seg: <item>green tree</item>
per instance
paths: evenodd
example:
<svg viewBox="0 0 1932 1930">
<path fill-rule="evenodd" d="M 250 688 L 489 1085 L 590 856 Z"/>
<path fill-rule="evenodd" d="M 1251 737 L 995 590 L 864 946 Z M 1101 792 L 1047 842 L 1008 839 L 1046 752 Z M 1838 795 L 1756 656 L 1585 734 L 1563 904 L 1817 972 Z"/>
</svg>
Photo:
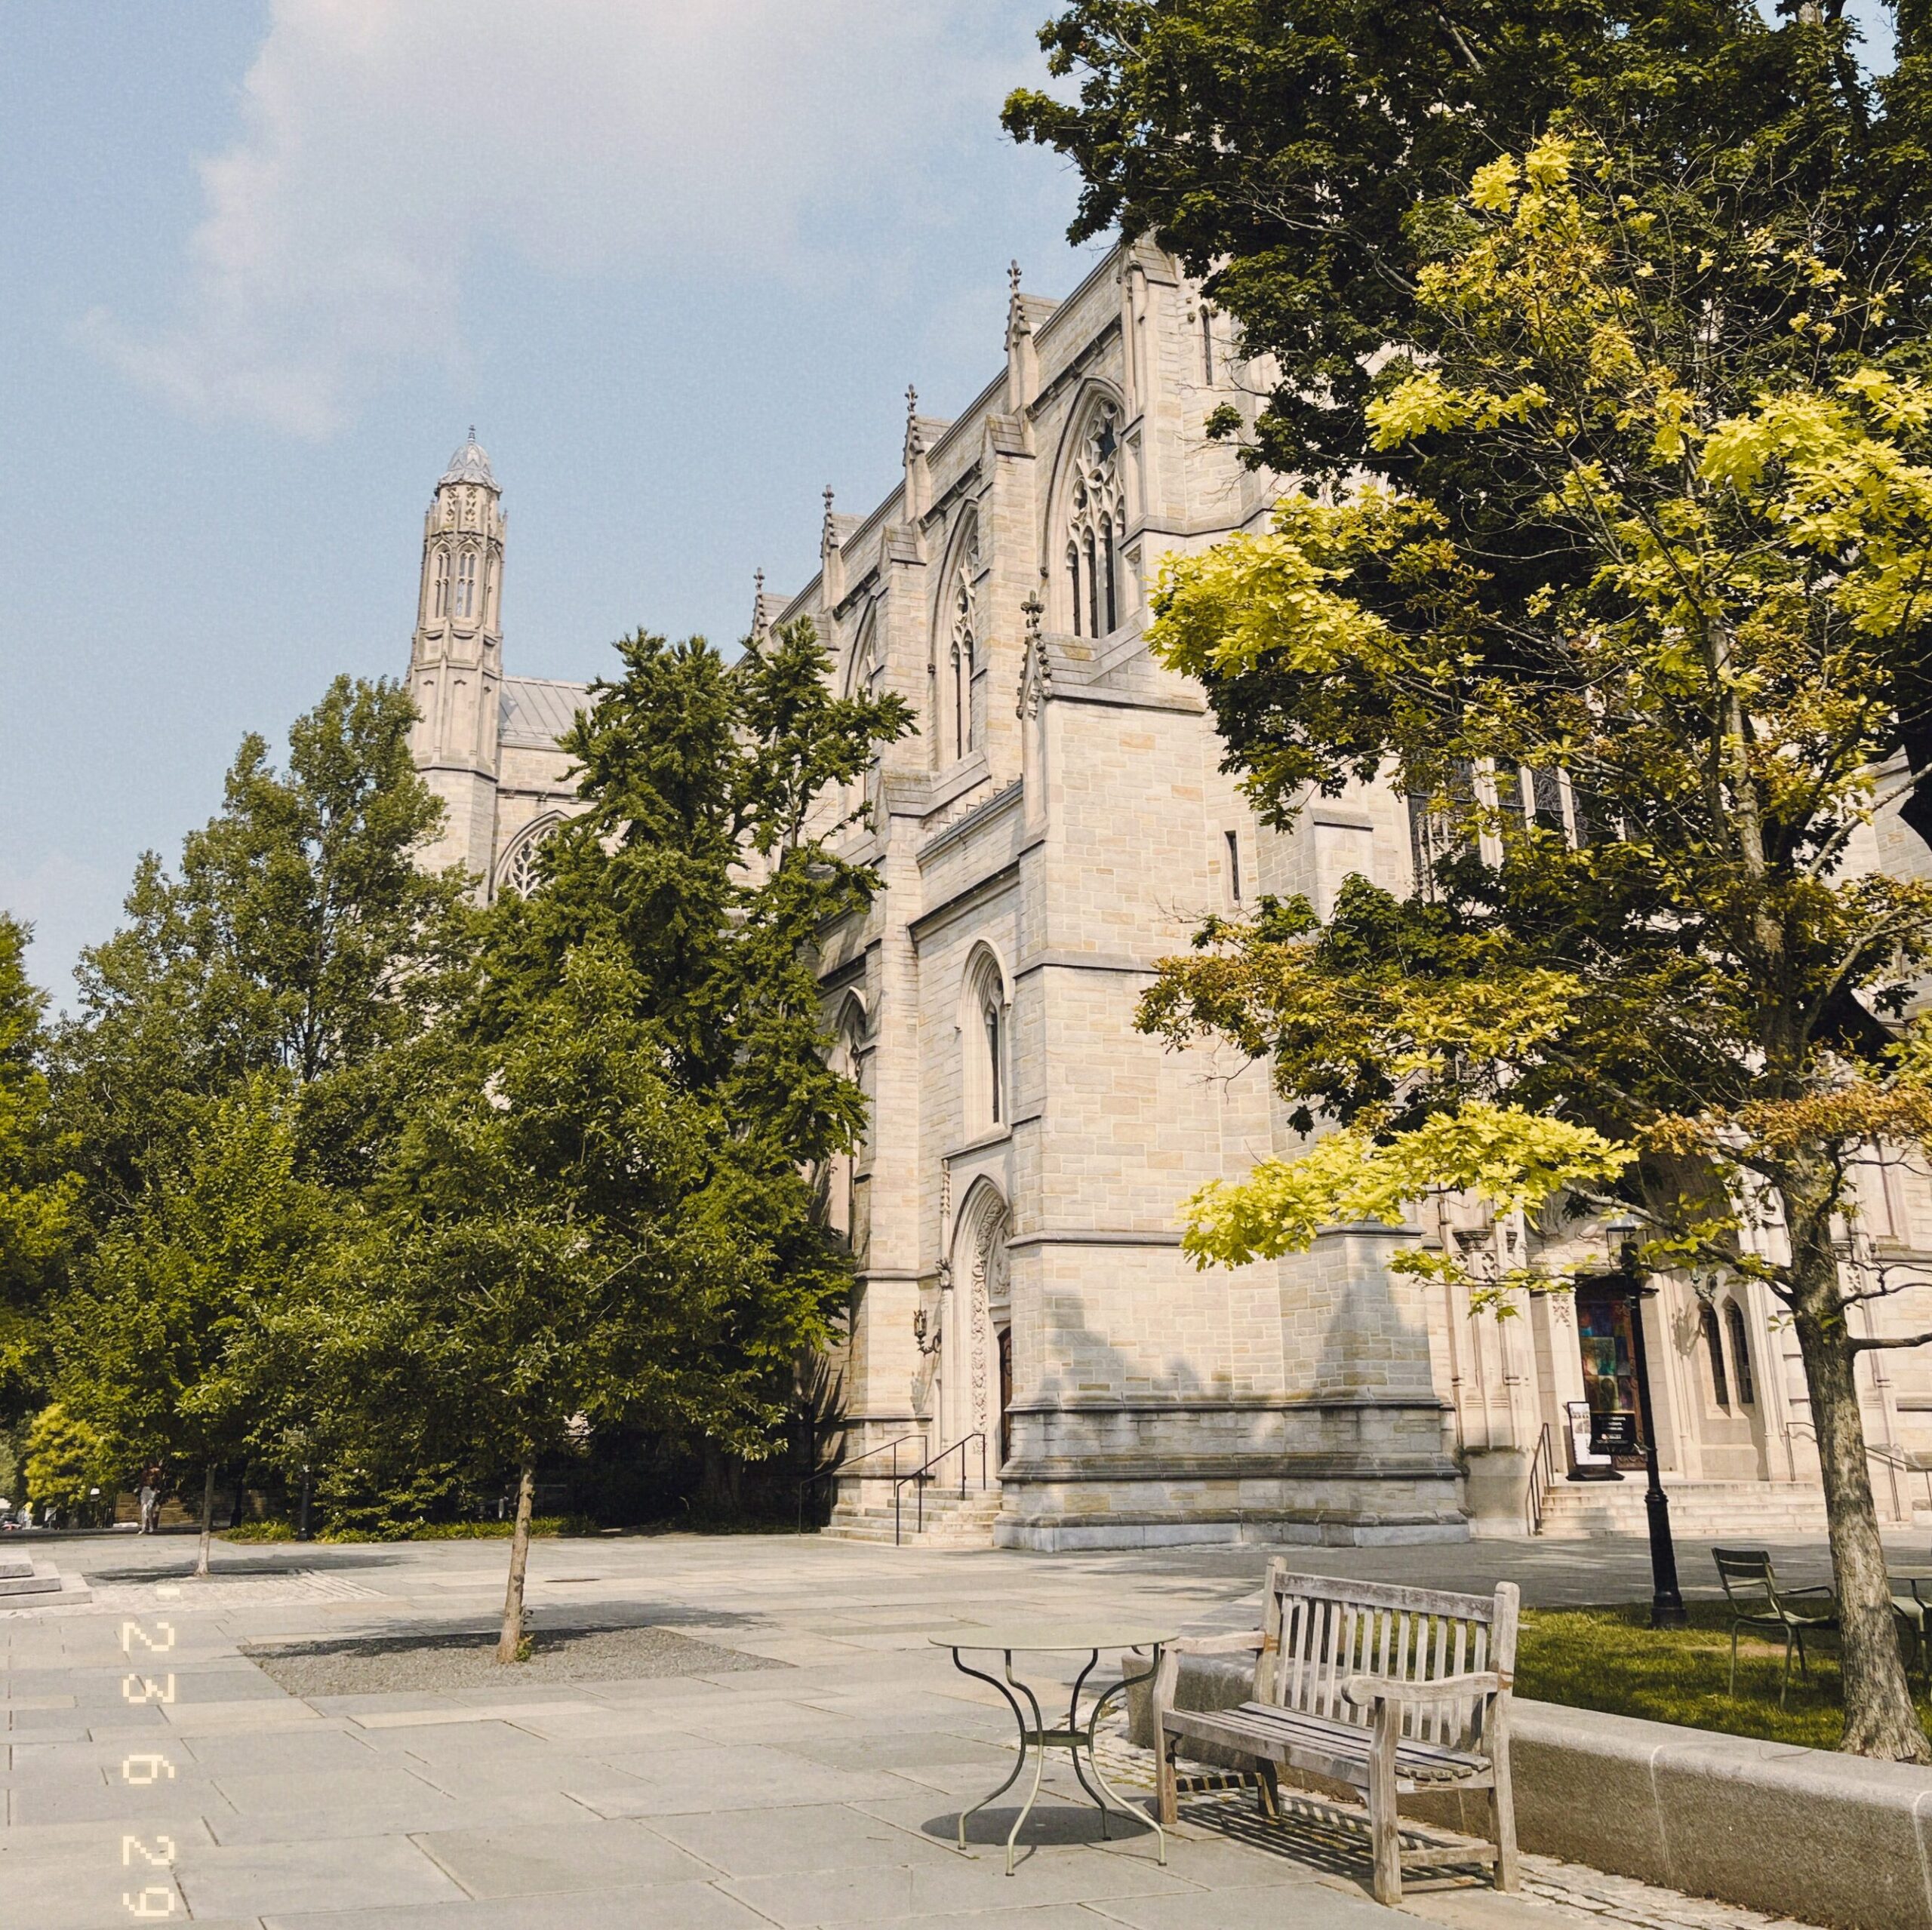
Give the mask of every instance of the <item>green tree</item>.
<svg viewBox="0 0 1932 1930">
<path fill-rule="evenodd" d="M 825 653 L 806 624 L 753 643 L 731 665 L 701 639 L 675 645 L 642 633 L 619 645 L 623 674 L 602 684 L 565 746 L 580 763 L 584 812 L 552 835 L 531 898 L 500 901 L 475 1000 L 443 1033 L 372 1199 L 371 1238 L 306 1314 L 328 1388 L 326 1431 L 374 1452 L 404 1428 L 414 1461 L 516 1470 L 518 1501 L 498 1658 L 516 1658 L 535 1471 L 586 1426 L 622 1419 L 696 1436 L 749 1458 L 769 1451 L 801 1354 L 826 1341 L 851 1285 L 850 1258 L 819 1212 L 812 1169 L 854 1142 L 864 1122 L 857 1085 L 831 1071 L 814 958 L 824 924 L 866 903 L 877 880 L 834 853 L 824 796 L 864 770 L 875 746 L 910 727 L 902 702 L 833 697 Z"/>
<path fill-rule="evenodd" d="M 251 1451 L 298 1459 L 306 1378 L 260 1371 L 248 1357 L 266 1333 L 266 1304 L 308 1264 L 300 1241 L 327 1243 L 334 1221 L 312 1189 L 333 1193 L 346 1207 L 392 1145 L 432 1021 L 462 997 L 473 923 L 460 874 L 424 874 L 415 857 L 441 813 L 409 757 L 411 704 L 400 687 L 340 679 L 291 730 L 286 770 L 275 770 L 260 737 L 245 739 L 227 776 L 223 810 L 186 838 L 174 873 L 150 853 L 138 866 L 122 930 L 82 956 L 80 1014 L 58 1041 L 55 1100 L 86 1183 L 72 1302 L 60 1320 L 62 1385 L 129 1454 L 191 1467 L 203 1480 L 203 1569 L 217 1471 Z"/>
<path fill-rule="evenodd" d="M 1793 232 L 1730 232 L 1724 177 L 1691 172 L 1664 186 L 1623 174 L 1603 149 L 1554 136 L 1478 171 L 1441 254 L 1420 272 L 1414 350 L 1387 358 L 1364 417 L 1377 450 L 1408 452 L 1408 487 L 1366 484 L 1338 501 L 1286 498 L 1273 531 L 1175 564 L 1161 594 L 1157 646 L 1171 665 L 1204 678 L 1256 799 L 1278 822 L 1354 779 L 1392 778 L 1432 822 L 1441 857 L 1406 902 L 1354 881 L 1324 927 L 1299 901 L 1208 935 L 1200 957 L 1171 965 L 1143 1016 L 1174 1038 L 1221 1031 L 1270 1058 L 1305 1129 L 1326 1114 L 1342 1136 L 1192 1203 L 1195 1252 L 1229 1263 L 1304 1244 L 1324 1215 L 1370 1213 L 1441 1185 L 1531 1207 L 1562 1191 L 1636 1203 L 1648 1221 L 1646 1263 L 1759 1278 L 1787 1309 L 1799 1341 L 1818 1440 L 1844 1630 L 1847 1749 L 1924 1760 L 1890 1610 L 1853 1369 L 1875 1339 L 1851 1315 L 1887 1283 L 1840 1271 L 1834 1226 L 1857 1213 L 1853 1169 L 1878 1145 L 1932 1132 L 1932 1040 L 1897 1024 L 1932 953 L 1932 886 L 1853 866 L 1854 841 L 1900 786 L 1898 662 L 1922 646 L 1932 554 L 1932 387 L 1886 348 L 1882 306 Z M 1481 492 L 1506 474 L 1522 524 L 1498 564 Z M 1785 1257 L 1762 1258 L 1743 1234 L 1746 1218 L 1783 1228 Z M 1568 828 L 1541 802 L 1560 771 L 1574 798 Z M 1455 1272 L 1454 1256 L 1416 1255 L 1414 1268 Z"/>
<path fill-rule="evenodd" d="M 26 1412 L 44 1376 L 45 1309 L 77 1228 L 80 1180 L 69 1163 L 78 1150 L 73 1136 L 61 1132 L 56 1124 L 45 1070 L 45 997 L 30 983 L 25 967 L 28 928 L 0 912 L 0 1417 L 19 1418 Z"/>
<path fill-rule="evenodd" d="M 1474 173 L 1503 152 L 1524 152 L 1552 124 L 1586 128 L 1658 217 L 1669 221 L 1670 184 L 1699 172 L 1714 192 L 1691 218 L 1723 263 L 1765 232 L 1824 260 L 1863 307 L 1861 345 L 1869 354 L 1920 360 L 1932 302 L 1932 52 L 1924 8 L 1897 6 L 1897 66 L 1882 83 L 1862 70 L 1841 0 L 1788 0 L 1774 10 L 1746 0 L 1456 0 L 1394 8 L 1367 0 L 1077 0 L 1041 30 L 1054 74 L 1078 82 L 1074 99 L 1023 89 L 1008 100 L 1005 124 L 1017 138 L 1050 144 L 1074 163 L 1084 186 L 1073 237 L 1150 232 L 1177 251 L 1238 330 L 1259 411 L 1223 408 L 1212 426 L 1280 473 L 1342 484 L 1377 442 L 1369 416 L 1385 355 L 1431 338 L 1425 271 L 1457 227 L 1458 200 Z M 1540 481 L 1493 468 L 1458 496 L 1458 513 L 1479 523 L 1485 567 L 1499 577 L 1521 565 L 1529 588 L 1546 573 L 1533 504 Z M 1932 771 L 1932 714 L 1922 654 L 1904 637 L 1891 665 L 1902 742 L 1915 773 Z M 1460 459 L 1426 442 L 1381 445 L 1377 465 L 1391 481 L 1436 490 L 1435 461 Z M 1758 320 L 1777 312 L 1782 290 L 1732 276 L 1724 293 Z M 1932 783 L 1901 800 L 1906 820 L 1932 840 Z M 1222 721 L 1238 735 L 1243 712 L 1232 691 Z M 1764 376 L 1731 362 L 1715 379 Z"/>
<path fill-rule="evenodd" d="M 150 1169 L 140 1202 L 102 1231 L 54 1319 L 57 1381 L 66 1412 L 98 1432 L 123 1470 L 155 1464 L 202 1478 L 201 1535 L 196 1574 L 208 1572 L 216 1477 L 223 1465 L 241 1466 L 260 1438 L 271 1399 L 261 1384 L 263 1337 L 278 1308 L 327 1250 L 328 1203 L 320 1188 L 297 1176 L 294 1108 L 285 1078 L 261 1072 L 216 1101 L 164 1163 Z"/>
<path fill-rule="evenodd" d="M 28 1499 L 45 1511 L 51 1506 L 82 1517 L 97 1511 L 96 1497 L 106 1493 L 111 1513 L 112 1498 L 123 1471 L 113 1459 L 109 1445 L 94 1428 L 56 1403 L 45 1407 L 35 1417 L 28 1431 L 24 1473 Z"/>
<path fill-rule="evenodd" d="M 340 679 L 291 730 L 287 770 L 275 771 L 260 737 L 246 737 L 226 777 L 223 810 L 185 840 L 177 874 L 149 853 L 138 866 L 122 930 L 82 957 L 80 1019 L 63 1040 L 62 1109 L 85 1142 L 94 1207 L 112 1214 L 139 1196 L 147 1161 L 175 1148 L 208 1105 L 252 1075 L 271 1071 L 286 1078 L 300 1102 L 297 1118 L 300 1160 L 317 1176 L 352 1184 L 368 1172 L 375 1144 L 393 1126 L 385 1055 L 415 1038 L 452 997 L 451 974 L 462 970 L 467 928 L 460 874 L 426 874 L 414 859 L 442 810 L 410 760 L 412 705 L 401 687 Z"/>
</svg>

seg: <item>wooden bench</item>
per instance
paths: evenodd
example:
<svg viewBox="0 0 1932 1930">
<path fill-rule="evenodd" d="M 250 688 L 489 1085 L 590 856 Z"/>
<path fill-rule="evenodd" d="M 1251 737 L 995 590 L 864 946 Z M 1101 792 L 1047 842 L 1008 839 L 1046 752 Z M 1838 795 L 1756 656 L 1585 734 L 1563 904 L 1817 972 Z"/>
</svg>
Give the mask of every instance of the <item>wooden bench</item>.
<svg viewBox="0 0 1932 1930">
<path fill-rule="evenodd" d="M 1191 1741 L 1215 1744 L 1254 1763 L 1265 1812 L 1275 1815 L 1278 1767 L 1350 1786 L 1364 1793 L 1373 1843 L 1374 1896 L 1385 1904 L 1400 1901 L 1404 1866 L 1492 1865 L 1497 1888 L 1517 1888 L 1517 1856 L 1507 1745 L 1519 1590 L 1503 1583 L 1488 1597 L 1294 1574 L 1278 1560 L 1267 1571 L 1264 1627 L 1249 1634 L 1180 1640 L 1164 1649 L 1152 1691 L 1161 1821 L 1175 1822 L 1177 1793 L 1174 1752 Z M 1488 1841 L 1404 1850 L 1398 1833 L 1401 1796 L 1486 1790 L 1491 1825 Z M 1173 1706 L 1183 1656 L 1256 1652 L 1252 1699 L 1228 1709 L 1196 1712 Z"/>
</svg>

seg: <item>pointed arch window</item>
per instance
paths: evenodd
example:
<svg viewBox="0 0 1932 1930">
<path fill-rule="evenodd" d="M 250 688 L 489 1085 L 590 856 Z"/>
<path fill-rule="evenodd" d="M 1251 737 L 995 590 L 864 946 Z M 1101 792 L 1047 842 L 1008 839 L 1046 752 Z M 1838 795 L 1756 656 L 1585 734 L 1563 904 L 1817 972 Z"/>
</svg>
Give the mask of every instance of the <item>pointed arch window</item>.
<svg viewBox="0 0 1932 1930">
<path fill-rule="evenodd" d="M 1755 1387 L 1745 1318 L 1736 1298 L 1726 1302 L 1724 1321 L 1730 1342 L 1740 1403 L 1745 1406 L 1755 1406 Z"/>
<path fill-rule="evenodd" d="M 558 827 L 558 820 L 553 819 L 539 822 L 523 833 L 504 861 L 500 874 L 499 890 L 511 892 L 520 897 L 528 897 L 541 880 L 539 864 L 541 851 Z"/>
<path fill-rule="evenodd" d="M 847 663 L 843 694 L 849 699 L 868 700 L 873 696 L 880 667 L 875 616 L 869 610 Z M 866 803 L 871 770 L 877 767 L 876 757 L 872 764 L 847 781 L 840 793 L 841 815 L 849 821 L 863 810 Z"/>
<path fill-rule="evenodd" d="M 823 1172 L 826 1215 L 832 1230 L 855 1250 L 863 1243 L 858 1204 L 858 1166 L 863 1141 L 860 1145 L 842 1148 L 831 1156 Z M 856 999 L 850 999 L 839 1019 L 829 1065 L 833 1074 L 851 1081 L 866 1097 L 865 1013 Z"/>
<path fill-rule="evenodd" d="M 961 758 L 978 747 L 979 733 L 974 705 L 974 685 L 977 663 L 977 587 L 980 557 L 976 528 L 968 531 L 953 579 L 950 607 L 949 667 L 951 674 L 952 751 L 955 758 Z"/>
<path fill-rule="evenodd" d="M 1729 1409 L 1730 1399 L 1718 1319 L 1713 1308 L 1708 1303 L 1701 1310 L 1700 1325 L 1708 1354 L 1714 1398 L 1719 1408 Z"/>
<path fill-rule="evenodd" d="M 461 618 L 470 617 L 475 612 L 477 558 L 474 551 L 469 551 L 462 555 L 458 567 L 456 614 Z"/>
<path fill-rule="evenodd" d="M 1006 1126 L 1011 1111 L 1007 991 L 1004 976 L 992 952 L 982 945 L 970 961 L 963 982 L 960 1028 L 964 1062 L 964 1126 L 969 1136 L 985 1135 Z"/>
<path fill-rule="evenodd" d="M 438 551 L 435 559 L 432 614 L 438 618 L 445 617 L 449 612 L 450 576 L 450 558 L 447 551 Z"/>
<path fill-rule="evenodd" d="M 996 995 L 987 1000 L 982 1014 L 987 1059 L 990 1121 L 995 1126 L 1004 1123 L 1005 1114 L 1004 1084 L 1004 1023 L 1001 1005 Z"/>
<path fill-rule="evenodd" d="M 1074 634 L 1101 637 L 1112 633 L 1119 622 L 1118 546 L 1124 532 L 1124 511 L 1120 478 L 1118 413 L 1109 406 L 1097 409 L 1075 453 L 1070 505 L 1067 557 Z"/>
</svg>

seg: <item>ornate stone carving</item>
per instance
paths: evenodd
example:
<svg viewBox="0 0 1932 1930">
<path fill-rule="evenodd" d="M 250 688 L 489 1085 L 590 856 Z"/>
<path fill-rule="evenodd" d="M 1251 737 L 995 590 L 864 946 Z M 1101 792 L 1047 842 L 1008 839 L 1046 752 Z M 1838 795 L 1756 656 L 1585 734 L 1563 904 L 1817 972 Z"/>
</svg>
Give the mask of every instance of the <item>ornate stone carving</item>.
<svg viewBox="0 0 1932 1930">
<path fill-rule="evenodd" d="M 1021 606 L 1026 626 L 1016 715 L 1023 718 L 1037 717 L 1041 703 L 1051 696 L 1052 665 L 1041 631 L 1044 605 L 1037 590 L 1030 593 Z"/>
</svg>

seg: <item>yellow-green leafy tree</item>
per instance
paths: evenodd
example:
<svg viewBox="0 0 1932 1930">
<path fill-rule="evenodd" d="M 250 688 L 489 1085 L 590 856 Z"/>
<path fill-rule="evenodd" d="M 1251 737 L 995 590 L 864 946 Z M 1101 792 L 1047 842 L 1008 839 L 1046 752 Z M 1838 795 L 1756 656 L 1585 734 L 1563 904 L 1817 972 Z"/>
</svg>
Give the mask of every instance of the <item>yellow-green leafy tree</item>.
<svg viewBox="0 0 1932 1930">
<path fill-rule="evenodd" d="M 1894 1628 L 1854 1372 L 1860 1352 L 1932 1337 L 1878 1338 L 1859 1305 L 1896 1284 L 1841 1266 L 1837 1242 L 1856 1214 L 1855 1168 L 1874 1148 L 1932 1133 L 1932 1043 L 1907 1017 L 1932 947 L 1932 887 L 1855 861 L 1872 818 L 1912 785 L 1901 733 L 1918 720 L 1932 609 L 1932 383 L 1887 325 L 1885 285 L 1847 275 L 1817 208 L 1795 195 L 1776 223 L 1738 223 L 1737 209 L 1776 202 L 1737 153 L 1712 168 L 1626 167 L 1577 130 L 1484 166 L 1455 207 L 1436 210 L 1407 338 L 1378 358 L 1356 485 L 1285 499 L 1271 530 L 1175 563 L 1159 596 L 1157 648 L 1207 686 L 1236 765 L 1266 815 L 1287 824 L 1314 794 L 1374 777 L 1405 790 L 1435 841 L 1416 891 L 1404 899 L 1352 879 L 1324 924 L 1301 900 L 1268 904 L 1251 924 L 1212 926 L 1149 994 L 1143 1023 L 1177 1040 L 1218 1033 L 1269 1059 L 1304 1129 L 1331 1121 L 1334 1136 L 1192 1200 L 1187 1243 L 1201 1262 L 1234 1265 L 1306 1245 L 1321 1223 L 1383 1214 L 1438 1186 L 1532 1209 L 1561 1197 L 1639 1211 L 1644 1264 L 1761 1280 L 1796 1332 L 1818 1443 L 1842 1620 L 1847 1750 L 1927 1760 Z M 1454 1272 L 1454 1256 L 1417 1254 L 1409 1265 Z M 1782 1229 L 1774 1243 L 1746 1237 L 1746 1219 Z"/>
</svg>

